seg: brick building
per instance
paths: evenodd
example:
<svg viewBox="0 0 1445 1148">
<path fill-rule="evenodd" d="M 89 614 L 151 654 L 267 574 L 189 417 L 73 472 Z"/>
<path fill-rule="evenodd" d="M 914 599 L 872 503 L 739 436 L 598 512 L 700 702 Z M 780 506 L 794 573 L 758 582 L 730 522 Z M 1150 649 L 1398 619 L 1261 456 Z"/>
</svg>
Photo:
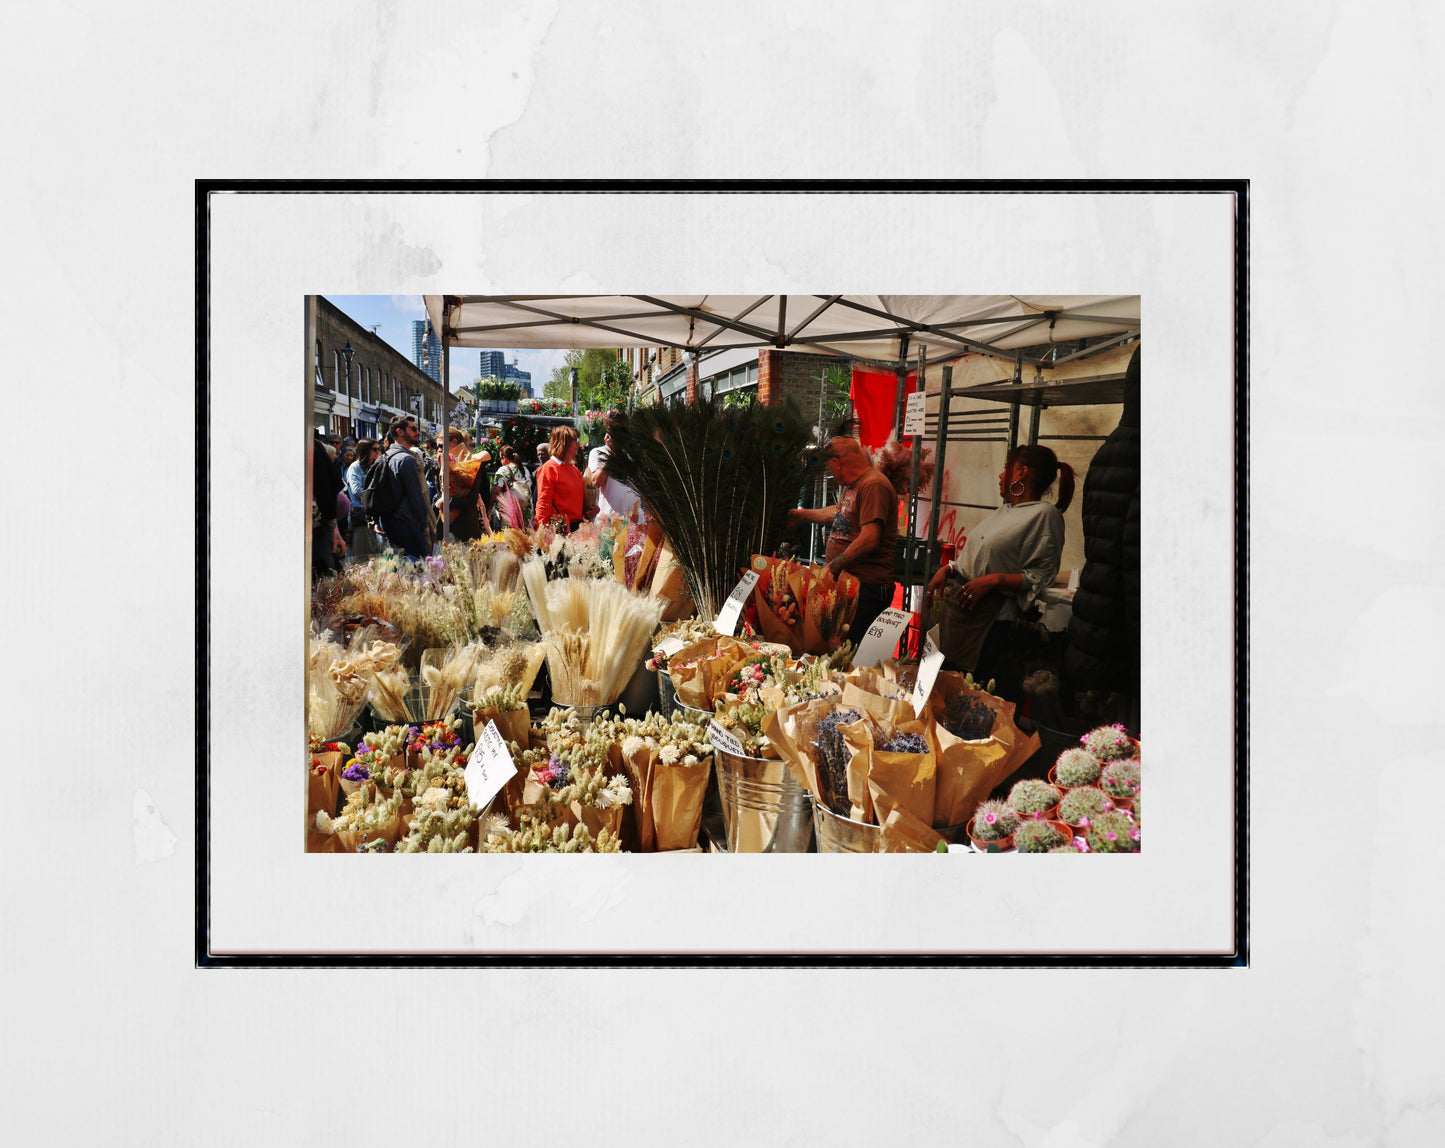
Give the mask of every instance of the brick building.
<svg viewBox="0 0 1445 1148">
<path fill-rule="evenodd" d="M 317 297 L 316 343 L 314 349 L 312 427 L 317 429 L 358 438 L 383 436 L 391 416 L 404 410 L 418 415 L 425 429 L 435 434 L 442 417 L 443 391 L 441 385 L 368 328 L 361 326 L 323 297 Z M 348 342 L 353 349 L 348 394 L 346 365 L 340 350 Z"/>
<path fill-rule="evenodd" d="M 753 392 L 765 406 L 793 400 L 804 413 L 817 410 L 822 372 L 829 367 L 849 368 L 849 359 L 821 354 L 753 348 L 728 349 L 702 355 L 694 365 L 689 365 L 683 352 L 673 348 L 633 348 L 624 350 L 623 356 L 632 366 L 640 403 L 662 402 L 682 393 L 688 402 L 715 401 L 728 394 Z"/>
</svg>

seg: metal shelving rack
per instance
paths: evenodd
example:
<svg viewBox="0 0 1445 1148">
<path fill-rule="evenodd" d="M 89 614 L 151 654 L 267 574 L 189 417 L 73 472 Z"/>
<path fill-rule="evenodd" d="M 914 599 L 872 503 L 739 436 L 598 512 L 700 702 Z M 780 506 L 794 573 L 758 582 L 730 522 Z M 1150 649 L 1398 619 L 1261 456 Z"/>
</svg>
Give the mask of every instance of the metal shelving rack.
<svg viewBox="0 0 1445 1148">
<path fill-rule="evenodd" d="M 1044 441 L 1103 441 L 1105 435 L 1039 435 L 1040 414 L 1045 407 L 1115 404 L 1124 402 L 1124 372 L 1064 380 L 1022 380 L 1022 355 L 1015 360 L 1014 378 L 953 390 L 951 364 L 944 364 L 937 411 L 925 415 L 925 434 L 914 438 L 908 524 L 910 538 L 900 540 L 899 564 L 900 580 L 907 586 L 924 585 L 938 565 L 941 555 L 937 534 L 941 506 L 952 506 L 992 511 L 993 505 L 947 502 L 941 498 L 948 444 L 966 442 L 1004 442 L 1010 451 L 1019 444 L 1021 410 L 1028 407 L 1027 443 L 1031 445 Z M 935 463 L 930 495 L 930 522 L 927 540 L 911 538 L 917 522 L 919 468 L 923 438 L 932 437 Z M 986 409 L 953 410 L 955 399 L 981 399 L 1008 405 L 1007 413 Z"/>
</svg>

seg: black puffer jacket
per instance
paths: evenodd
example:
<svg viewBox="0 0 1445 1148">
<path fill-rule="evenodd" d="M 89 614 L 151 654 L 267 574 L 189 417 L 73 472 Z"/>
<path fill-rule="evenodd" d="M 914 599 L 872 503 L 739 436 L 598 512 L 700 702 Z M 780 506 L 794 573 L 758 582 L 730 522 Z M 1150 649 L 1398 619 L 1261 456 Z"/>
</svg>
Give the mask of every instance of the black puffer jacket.
<svg viewBox="0 0 1445 1148">
<path fill-rule="evenodd" d="M 1063 668 L 1075 689 L 1111 690 L 1138 697 L 1140 622 L 1140 435 L 1139 412 L 1140 353 L 1137 347 L 1127 367 L 1124 411 L 1118 426 L 1099 447 L 1089 466 L 1083 486 L 1081 514 L 1084 534 L 1085 560 L 1074 604 Z"/>
</svg>

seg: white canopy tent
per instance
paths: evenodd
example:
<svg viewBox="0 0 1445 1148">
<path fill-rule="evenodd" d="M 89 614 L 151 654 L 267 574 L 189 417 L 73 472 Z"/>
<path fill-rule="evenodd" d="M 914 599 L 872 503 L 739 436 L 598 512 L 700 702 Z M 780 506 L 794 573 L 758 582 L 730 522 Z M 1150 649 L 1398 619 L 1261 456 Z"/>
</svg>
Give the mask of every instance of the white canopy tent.
<svg viewBox="0 0 1445 1148">
<path fill-rule="evenodd" d="M 1139 332 L 1139 296 L 883 295 L 602 295 L 587 296 L 501 295 L 428 296 L 424 300 L 431 324 L 444 345 L 466 347 L 594 348 L 657 346 L 699 352 L 729 348 L 766 347 L 840 355 L 862 361 L 892 365 L 916 360 L 920 344 L 928 347 L 928 361 L 973 352 L 1015 361 L 1015 349 L 1117 333 L 1122 339 Z M 1045 360 L 1025 356 L 1024 363 L 1045 366 Z"/>
<path fill-rule="evenodd" d="M 905 374 L 924 356 L 929 365 L 975 353 L 1008 361 L 1016 373 L 1027 364 L 1041 377 L 1044 371 L 1097 354 L 1140 334 L 1140 297 L 1136 295 L 1038 296 L 986 295 L 735 295 L 424 295 L 428 319 L 443 347 L 443 386 L 449 395 L 449 348 L 572 348 L 673 347 L 694 355 L 734 348 L 769 348 L 836 355 L 897 371 L 896 425 L 901 421 Z M 1019 351 L 1048 344 L 1055 346 L 1046 356 Z M 1086 339 L 1099 340 L 1081 349 L 1066 350 L 1063 345 Z M 443 438 L 450 415 L 449 403 L 443 402 Z M 450 466 L 443 467 L 443 490 L 449 490 Z M 912 496 L 917 498 L 916 459 Z"/>
</svg>

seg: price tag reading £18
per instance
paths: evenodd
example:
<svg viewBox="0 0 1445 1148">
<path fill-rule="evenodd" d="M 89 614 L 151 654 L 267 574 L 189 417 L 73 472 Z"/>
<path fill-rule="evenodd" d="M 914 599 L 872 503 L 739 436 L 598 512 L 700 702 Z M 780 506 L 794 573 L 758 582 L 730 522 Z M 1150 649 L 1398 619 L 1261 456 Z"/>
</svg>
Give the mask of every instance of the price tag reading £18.
<svg viewBox="0 0 1445 1148">
<path fill-rule="evenodd" d="M 717 615 L 714 626 L 719 634 L 731 636 L 735 634 L 736 627 L 743 607 L 759 580 L 759 573 L 748 571 L 733 590 Z"/>
<path fill-rule="evenodd" d="M 881 612 L 862 637 L 853 660 L 855 667 L 863 668 L 875 666 L 880 661 L 891 656 L 902 632 L 913 617 L 911 612 L 889 608 Z"/>
<path fill-rule="evenodd" d="M 480 735 L 465 768 L 465 780 L 469 802 L 479 810 L 483 809 L 517 772 L 506 743 L 493 721 L 489 721 Z"/>
<path fill-rule="evenodd" d="M 912 699 L 916 717 L 920 716 L 930 696 L 944 657 L 936 645 L 937 627 L 927 634 Z"/>
</svg>

